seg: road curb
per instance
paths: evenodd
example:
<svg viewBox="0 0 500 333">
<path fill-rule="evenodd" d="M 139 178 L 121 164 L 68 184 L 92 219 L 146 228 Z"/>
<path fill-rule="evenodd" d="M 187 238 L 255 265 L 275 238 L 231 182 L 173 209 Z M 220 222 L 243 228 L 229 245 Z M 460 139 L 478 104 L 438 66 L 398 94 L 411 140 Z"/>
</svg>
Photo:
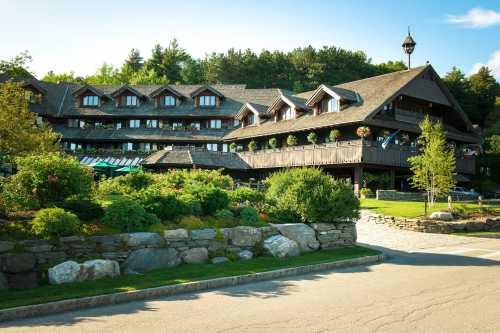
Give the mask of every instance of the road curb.
<svg viewBox="0 0 500 333">
<path fill-rule="evenodd" d="M 381 261 L 386 257 L 382 254 L 369 256 L 343 260 L 327 263 L 316 264 L 276 270 L 258 273 L 205 280 L 174 285 L 170 285 L 139 290 L 64 300 L 42 304 L 30 305 L 0 310 L 0 322 L 58 313 L 66 311 L 84 309 L 106 305 L 110 305 L 162 296 L 170 296 L 184 293 L 245 284 L 255 282 L 270 280 L 278 278 L 347 267 L 376 263 Z"/>
</svg>

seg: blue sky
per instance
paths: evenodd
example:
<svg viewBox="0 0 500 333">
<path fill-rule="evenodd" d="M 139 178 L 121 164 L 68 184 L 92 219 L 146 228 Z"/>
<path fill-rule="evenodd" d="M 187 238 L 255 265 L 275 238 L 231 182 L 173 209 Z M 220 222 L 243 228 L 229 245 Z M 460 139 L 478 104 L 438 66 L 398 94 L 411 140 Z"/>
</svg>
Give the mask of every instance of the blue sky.
<svg viewBox="0 0 500 333">
<path fill-rule="evenodd" d="M 496 77 L 500 80 L 500 1 L 458 1 L 448 0 L 390 1 L 262 0 L 161 1 L 145 0 L 98 1 L 90 0 L 82 2 L 56 0 L 16 1 L 0 0 L 0 59 L 10 58 L 24 50 L 29 50 L 34 59 L 30 67 L 40 77 L 51 69 L 57 72 L 72 71 L 79 75 L 91 74 L 104 61 L 117 65 L 121 64 L 131 48 L 138 48 L 146 57 L 155 43 L 167 44 L 174 36 L 193 56 L 202 57 L 207 53 L 224 51 L 231 47 L 239 48 L 288 50 L 301 46 L 312 46 L 334 45 L 353 50 L 363 50 L 376 63 L 392 60 L 406 60 L 400 47 L 409 24 L 417 44 L 411 63 L 417 65 L 430 61 L 440 74 L 446 73 L 454 64 L 468 74 L 481 64 L 487 64 L 495 70 Z"/>
</svg>

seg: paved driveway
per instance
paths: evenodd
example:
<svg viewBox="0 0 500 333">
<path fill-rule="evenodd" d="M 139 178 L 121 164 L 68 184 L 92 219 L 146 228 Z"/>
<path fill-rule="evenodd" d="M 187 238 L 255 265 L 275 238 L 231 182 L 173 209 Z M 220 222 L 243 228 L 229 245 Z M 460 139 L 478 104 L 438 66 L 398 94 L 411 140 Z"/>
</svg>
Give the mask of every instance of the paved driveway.
<svg viewBox="0 0 500 333">
<path fill-rule="evenodd" d="M 386 262 L 375 265 L 358 267 L 221 289 L 210 291 L 71 312 L 45 317 L 0 324 L 1 332 L 253 332 L 500 332 L 500 240 L 424 234 L 394 230 L 381 225 L 372 225 L 359 221 L 359 241 L 382 249 L 391 255 Z"/>
</svg>

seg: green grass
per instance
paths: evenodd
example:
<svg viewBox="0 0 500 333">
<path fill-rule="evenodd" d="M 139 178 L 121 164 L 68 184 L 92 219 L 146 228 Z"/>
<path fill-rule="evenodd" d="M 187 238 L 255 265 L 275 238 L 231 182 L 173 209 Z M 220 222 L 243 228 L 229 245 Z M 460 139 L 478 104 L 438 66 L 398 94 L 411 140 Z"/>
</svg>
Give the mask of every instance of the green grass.
<svg viewBox="0 0 500 333">
<path fill-rule="evenodd" d="M 371 199 L 363 199 L 361 202 L 361 208 L 371 210 L 378 214 L 390 216 L 413 218 L 425 215 L 424 214 L 424 202 L 398 201 L 391 201 Z M 452 208 L 464 208 L 469 211 L 473 212 L 478 211 L 479 205 L 475 204 L 460 204 L 454 203 Z M 444 210 L 448 208 L 448 204 L 444 202 L 436 202 L 432 208 L 428 208 L 429 213 L 436 211 Z M 500 211 L 500 207 L 482 205 L 496 211 Z"/>
<path fill-rule="evenodd" d="M 472 237 L 480 237 L 486 235 L 496 235 L 500 236 L 500 232 L 488 232 L 482 231 L 484 232 L 459 232 L 451 233 L 454 235 Z"/>
<path fill-rule="evenodd" d="M 141 289 L 223 277 L 240 275 L 293 267 L 330 262 L 346 259 L 379 254 L 377 251 L 362 247 L 355 246 L 332 250 L 328 250 L 306 253 L 300 256 L 286 259 L 279 259 L 268 256 L 263 256 L 247 261 L 238 261 L 219 264 L 182 265 L 178 267 L 159 270 L 140 275 L 131 275 L 121 276 L 113 279 L 109 278 L 93 281 L 61 285 L 47 285 L 32 289 L 0 291 L 0 309 L 34 304 L 38 304 L 67 299 L 137 290 Z"/>
</svg>

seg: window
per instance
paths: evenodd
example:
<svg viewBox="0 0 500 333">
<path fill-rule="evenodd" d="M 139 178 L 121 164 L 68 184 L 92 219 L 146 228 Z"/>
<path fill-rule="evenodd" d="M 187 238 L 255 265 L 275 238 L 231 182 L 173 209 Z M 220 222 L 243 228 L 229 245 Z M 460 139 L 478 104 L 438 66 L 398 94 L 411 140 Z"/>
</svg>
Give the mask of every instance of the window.
<svg viewBox="0 0 500 333">
<path fill-rule="evenodd" d="M 41 126 L 43 123 L 43 117 L 39 116 L 37 116 L 36 119 L 36 124 L 37 126 Z"/>
<path fill-rule="evenodd" d="M 99 103 L 99 97 L 95 95 L 88 95 L 83 97 L 82 104 L 84 106 L 97 106 Z"/>
<path fill-rule="evenodd" d="M 79 127 L 81 128 L 85 128 L 85 121 L 81 120 L 79 120 Z"/>
<path fill-rule="evenodd" d="M 79 127 L 79 123 L 78 119 L 68 119 L 68 127 L 73 128 L 77 128 Z"/>
<path fill-rule="evenodd" d="M 149 128 L 157 128 L 158 126 L 158 121 L 155 119 L 148 119 L 146 123 L 146 127 Z"/>
<path fill-rule="evenodd" d="M 190 125 L 191 129 L 200 130 L 201 126 L 199 122 L 193 122 L 195 123 L 190 123 Z"/>
<path fill-rule="evenodd" d="M 140 128 L 140 120 L 136 119 L 133 119 L 129 120 L 129 128 Z"/>
<path fill-rule="evenodd" d="M 116 129 L 121 129 L 122 127 L 122 122 L 117 122 L 116 125 Z"/>
<path fill-rule="evenodd" d="M 240 126 L 240 121 L 238 119 L 234 119 L 233 126 L 236 127 Z"/>
<path fill-rule="evenodd" d="M 218 151 L 218 144 L 214 143 L 208 143 L 207 146 L 207 150 L 212 151 Z"/>
<path fill-rule="evenodd" d="M 126 96 L 126 104 L 124 105 L 129 106 L 137 106 L 137 96 L 133 95 L 130 95 Z"/>
<path fill-rule="evenodd" d="M 123 143 L 123 149 L 127 151 L 132 151 L 134 147 L 133 144 L 134 143 L 128 142 L 127 143 Z"/>
<path fill-rule="evenodd" d="M 216 105 L 216 103 L 215 96 L 208 96 L 204 95 L 199 97 L 199 105 L 203 107 L 211 107 Z"/>
<path fill-rule="evenodd" d="M 181 129 L 183 126 L 184 125 L 180 122 L 176 122 L 172 123 L 172 128 L 175 129 Z"/>
<path fill-rule="evenodd" d="M 164 96 L 164 106 L 169 107 L 175 106 L 176 105 L 176 101 L 174 97 L 172 96 Z"/>
<path fill-rule="evenodd" d="M 77 150 L 78 149 L 82 149 L 82 145 L 77 143 L 72 142 L 72 143 L 69 144 L 70 150 L 73 151 Z"/>
<path fill-rule="evenodd" d="M 140 146 L 140 150 L 142 150 L 148 152 L 151 150 L 151 144 L 149 143 L 141 143 Z"/>
<path fill-rule="evenodd" d="M 222 151 L 224 152 L 228 152 L 228 144 L 223 144 L 222 147 Z"/>
<path fill-rule="evenodd" d="M 222 125 L 222 121 L 219 119 L 212 119 L 211 121 L 210 119 L 209 127 L 212 129 L 220 129 Z"/>
<path fill-rule="evenodd" d="M 338 111 L 338 104 L 336 99 L 335 98 L 331 98 L 328 102 L 328 112 L 334 112 Z"/>
<path fill-rule="evenodd" d="M 292 119 L 292 111 L 290 107 L 286 107 L 285 109 L 281 111 L 281 120 L 287 120 Z"/>
<path fill-rule="evenodd" d="M 254 120 L 255 118 L 253 113 L 249 113 L 245 118 L 245 125 L 250 125 L 254 124 Z"/>
</svg>

